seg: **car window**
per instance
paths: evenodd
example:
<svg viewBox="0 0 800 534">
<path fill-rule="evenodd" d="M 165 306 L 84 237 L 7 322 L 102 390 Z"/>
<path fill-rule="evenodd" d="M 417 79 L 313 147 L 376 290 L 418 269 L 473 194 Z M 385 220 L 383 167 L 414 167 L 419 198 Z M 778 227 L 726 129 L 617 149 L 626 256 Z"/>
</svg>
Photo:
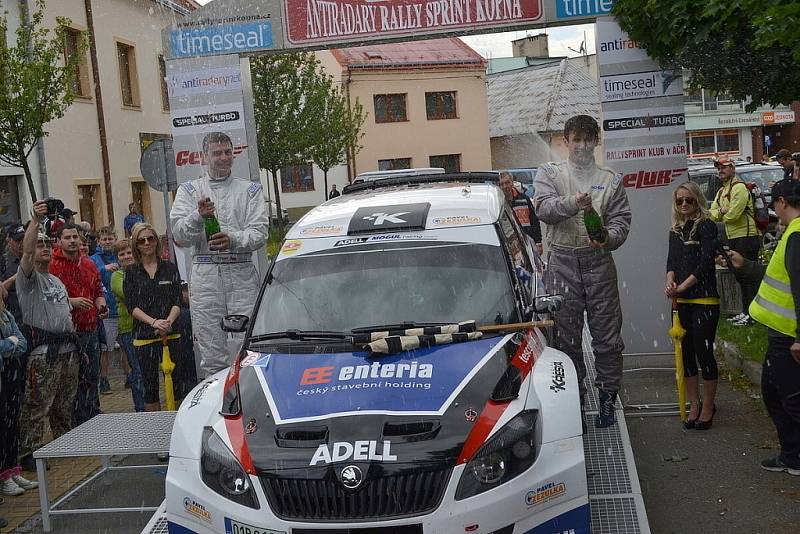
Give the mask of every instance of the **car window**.
<svg viewBox="0 0 800 534">
<path fill-rule="evenodd" d="M 713 200 L 719 187 L 717 174 L 708 173 L 710 174 L 701 174 L 692 176 L 691 180 L 697 184 L 704 195 L 709 201 Z"/>
<path fill-rule="evenodd" d="M 519 227 L 512 219 L 507 209 L 502 213 L 498 223 L 504 239 L 504 245 L 509 256 L 513 262 L 515 280 L 523 291 L 522 300 L 523 306 L 527 303 L 532 302 L 533 296 L 532 292 L 533 272 L 532 266 L 529 258 L 526 252 Z"/>
<path fill-rule="evenodd" d="M 763 190 L 768 190 L 771 188 L 771 184 L 780 180 L 783 179 L 784 173 L 782 168 L 766 168 L 750 171 L 745 171 L 738 173 L 741 179 L 746 182 L 754 182 Z"/>
</svg>

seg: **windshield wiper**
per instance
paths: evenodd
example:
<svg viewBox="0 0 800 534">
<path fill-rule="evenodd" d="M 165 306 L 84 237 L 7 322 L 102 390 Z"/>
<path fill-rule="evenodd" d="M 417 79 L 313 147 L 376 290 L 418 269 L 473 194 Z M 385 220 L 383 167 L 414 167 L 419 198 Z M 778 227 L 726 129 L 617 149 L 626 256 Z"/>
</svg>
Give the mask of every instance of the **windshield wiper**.
<svg viewBox="0 0 800 534">
<path fill-rule="evenodd" d="M 264 341 L 279 339 L 304 340 L 344 340 L 352 342 L 352 336 L 344 332 L 330 331 L 310 331 L 304 330 L 290 329 L 282 332 L 274 332 L 253 336 L 248 339 L 248 345 Z"/>
<path fill-rule="evenodd" d="M 354 334 L 359 334 L 376 332 L 404 330 L 414 328 L 420 328 L 441 326 L 452 323 L 444 322 L 423 322 L 405 321 L 401 323 L 378 325 L 354 328 L 350 330 Z"/>
</svg>

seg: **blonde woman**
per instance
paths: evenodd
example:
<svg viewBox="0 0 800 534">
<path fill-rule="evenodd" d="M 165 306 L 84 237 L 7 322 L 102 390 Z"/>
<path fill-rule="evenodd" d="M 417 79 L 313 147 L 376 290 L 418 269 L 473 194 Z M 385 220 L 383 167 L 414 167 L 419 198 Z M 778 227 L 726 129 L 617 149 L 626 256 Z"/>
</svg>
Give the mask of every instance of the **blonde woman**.
<svg viewBox="0 0 800 534">
<path fill-rule="evenodd" d="M 715 411 L 714 400 L 717 386 L 718 370 L 714 355 L 713 346 L 719 315 L 719 296 L 717 291 L 714 260 L 718 234 L 715 223 L 711 221 L 705 198 L 695 182 L 687 182 L 678 186 L 673 194 L 672 225 L 669 235 L 669 247 L 665 294 L 670 298 L 678 298 L 678 312 L 681 323 L 686 330 L 682 345 L 686 394 L 691 407 L 684 429 L 706 430 L 711 428 Z M 698 366 L 703 378 L 703 401 L 700 400 L 698 373 Z"/>
<path fill-rule="evenodd" d="M 172 326 L 180 313 L 179 301 L 181 289 L 181 283 L 177 267 L 173 264 L 161 258 L 161 243 L 153 227 L 147 223 L 138 223 L 133 227 L 131 238 L 133 254 L 136 263 L 126 269 L 123 284 L 123 291 L 126 304 L 134 320 L 133 327 L 133 340 L 150 340 L 162 338 L 172 333 Z M 144 383 L 144 407 L 146 411 L 160 411 L 159 382 L 158 375 L 162 349 L 161 342 L 135 347 L 136 355 L 139 362 Z M 177 355 L 177 339 L 169 342 L 171 352 Z"/>
</svg>

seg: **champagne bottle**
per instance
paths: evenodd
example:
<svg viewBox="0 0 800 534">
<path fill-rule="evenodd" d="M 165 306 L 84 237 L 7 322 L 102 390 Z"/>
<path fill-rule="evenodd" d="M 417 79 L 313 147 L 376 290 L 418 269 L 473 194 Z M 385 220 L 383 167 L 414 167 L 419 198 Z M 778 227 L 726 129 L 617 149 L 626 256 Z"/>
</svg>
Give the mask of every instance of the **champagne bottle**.
<svg viewBox="0 0 800 534">
<path fill-rule="evenodd" d="M 583 221 L 590 239 L 600 243 L 605 241 L 604 230 L 602 220 L 599 215 L 593 207 L 589 206 L 583 210 Z"/>
<path fill-rule="evenodd" d="M 219 222 L 215 215 L 211 214 L 210 216 L 204 218 L 204 226 L 205 234 L 207 241 L 211 240 L 211 237 L 215 234 L 220 232 L 221 230 Z"/>
</svg>

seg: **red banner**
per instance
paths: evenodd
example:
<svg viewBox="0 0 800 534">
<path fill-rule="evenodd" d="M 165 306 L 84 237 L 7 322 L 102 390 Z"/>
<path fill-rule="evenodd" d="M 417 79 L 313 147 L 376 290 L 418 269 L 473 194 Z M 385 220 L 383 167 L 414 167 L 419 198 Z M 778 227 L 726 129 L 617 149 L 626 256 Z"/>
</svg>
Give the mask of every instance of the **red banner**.
<svg viewBox="0 0 800 534">
<path fill-rule="evenodd" d="M 333 43 L 360 37 L 372 37 L 405 34 L 417 34 L 421 31 L 443 31 L 467 28 L 493 26 L 500 27 L 539 20 L 542 16 L 541 0 L 283 0 L 287 40 L 293 44 Z"/>
</svg>

